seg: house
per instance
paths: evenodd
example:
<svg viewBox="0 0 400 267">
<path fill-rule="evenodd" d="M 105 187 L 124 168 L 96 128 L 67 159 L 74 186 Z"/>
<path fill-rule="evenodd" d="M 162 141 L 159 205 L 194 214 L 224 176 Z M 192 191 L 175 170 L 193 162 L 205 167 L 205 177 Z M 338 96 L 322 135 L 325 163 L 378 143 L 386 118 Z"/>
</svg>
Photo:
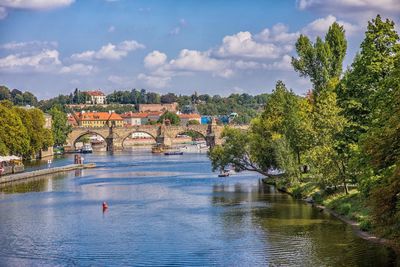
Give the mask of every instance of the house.
<svg viewBox="0 0 400 267">
<path fill-rule="evenodd" d="M 199 125 L 200 123 L 201 125 L 201 116 L 198 114 L 194 113 L 192 114 L 180 114 L 178 115 L 180 119 L 180 123 L 182 126 L 186 126 L 187 125 L 189 121 L 197 121 Z"/>
<path fill-rule="evenodd" d="M 148 117 L 148 113 L 141 112 L 137 113 L 131 112 L 127 112 L 121 115 L 124 121 L 124 125 L 126 126 L 141 125 L 145 125 L 149 121 Z"/>
<path fill-rule="evenodd" d="M 83 112 L 78 112 L 73 115 L 78 125 L 78 126 L 94 128 L 99 127 L 122 127 L 124 123 L 124 121 L 122 117 L 118 114 L 112 111 L 106 112 L 89 112 L 81 111 Z"/>
<path fill-rule="evenodd" d="M 176 113 L 178 109 L 178 103 L 174 102 L 173 103 L 165 104 L 139 104 L 139 112 L 164 112 L 168 111 L 171 112 Z"/>
<path fill-rule="evenodd" d="M 103 93 L 99 90 L 94 90 L 90 91 L 82 92 L 85 93 L 88 97 L 89 95 L 89 99 L 85 102 L 87 102 L 87 104 L 94 104 L 92 105 L 99 104 L 105 104 L 106 100 L 106 97 L 104 93 Z"/>
<path fill-rule="evenodd" d="M 160 119 L 161 115 L 163 115 L 164 112 L 160 111 L 156 111 L 154 112 L 148 112 L 147 115 L 148 113 L 147 119 L 148 117 L 148 121 L 158 121 Z"/>
</svg>

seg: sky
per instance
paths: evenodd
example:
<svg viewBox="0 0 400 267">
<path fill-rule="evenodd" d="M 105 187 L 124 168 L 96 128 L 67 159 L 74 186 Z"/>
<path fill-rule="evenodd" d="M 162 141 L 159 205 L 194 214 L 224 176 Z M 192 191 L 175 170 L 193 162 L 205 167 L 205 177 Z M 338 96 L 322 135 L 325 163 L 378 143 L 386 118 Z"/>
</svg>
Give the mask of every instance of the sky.
<svg viewBox="0 0 400 267">
<path fill-rule="evenodd" d="M 298 94 L 303 94 L 312 87 L 308 79 L 299 77 L 290 64 L 291 57 L 296 55 L 294 46 L 299 34 L 306 34 L 314 40 L 318 36 L 324 36 L 330 25 L 335 21 L 344 26 L 348 40 L 348 51 L 345 61 L 345 67 L 350 65 L 363 39 L 368 21 L 378 15 L 394 20 L 399 32 L 400 14 L 400 0 L 255 0 L 249 1 L 229 0 L 17 0 L 0 0 L 0 84 L 24 91 L 32 91 L 40 100 L 63 94 L 68 94 L 76 88 L 83 90 L 100 89 L 106 93 L 116 90 L 143 88 L 149 91 L 161 93 L 192 94 L 195 90 L 200 94 L 220 95 L 224 96 L 234 93 L 258 94 L 271 92 L 277 80 L 281 80 Z"/>
</svg>

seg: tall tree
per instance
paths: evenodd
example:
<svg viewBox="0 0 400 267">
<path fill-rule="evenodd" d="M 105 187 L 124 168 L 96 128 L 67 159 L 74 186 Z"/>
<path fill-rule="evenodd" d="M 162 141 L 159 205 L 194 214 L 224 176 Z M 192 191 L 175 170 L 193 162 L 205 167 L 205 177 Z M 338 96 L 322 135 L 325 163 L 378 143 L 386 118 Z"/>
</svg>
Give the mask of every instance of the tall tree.
<svg viewBox="0 0 400 267">
<path fill-rule="evenodd" d="M 54 144 L 60 146 L 64 145 L 66 142 L 67 137 L 71 130 L 71 126 L 67 123 L 67 114 L 62 111 L 62 107 L 57 105 L 52 107 L 49 113 L 52 117 L 52 135 L 54 140 Z"/>
<path fill-rule="evenodd" d="M 327 85 L 332 79 L 338 80 L 342 71 L 342 64 L 346 53 L 347 45 L 344 28 L 335 22 L 330 27 L 325 37 L 325 42 L 318 36 L 314 45 L 307 36 L 303 35 L 300 36 L 296 43 L 296 50 L 299 58 L 292 57 L 292 63 L 295 71 L 299 72 L 301 77 L 309 77 L 314 87 L 314 96 L 317 96 Z"/>
<path fill-rule="evenodd" d="M 0 101 L 0 141 L 2 149 L 2 153 L 7 154 L 11 154 L 18 155 L 22 156 L 29 152 L 29 136 L 27 130 L 23 124 L 22 120 L 14 110 L 11 102 L 7 101 Z"/>
</svg>

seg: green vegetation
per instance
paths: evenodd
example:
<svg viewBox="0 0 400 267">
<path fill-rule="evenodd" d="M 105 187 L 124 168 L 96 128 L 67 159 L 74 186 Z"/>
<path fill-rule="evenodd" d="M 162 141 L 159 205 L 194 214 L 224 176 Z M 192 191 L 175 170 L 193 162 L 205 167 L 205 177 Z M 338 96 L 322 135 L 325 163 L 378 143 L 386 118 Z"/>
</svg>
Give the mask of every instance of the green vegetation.
<svg viewBox="0 0 400 267">
<path fill-rule="evenodd" d="M 307 36 L 301 35 L 296 44 L 297 57 L 292 60 L 293 67 L 301 76 L 309 78 L 313 85 L 312 91 L 305 97 L 295 96 L 281 81 L 277 82 L 275 90 L 268 98 L 267 104 L 260 115 L 252 120 L 250 129 L 246 132 L 228 128 L 224 130 L 225 144 L 214 148 L 209 155 L 214 169 L 222 169 L 229 165 L 234 166 L 236 170 L 252 170 L 264 174 L 279 187 L 300 198 L 312 198 L 315 202 L 323 204 L 341 214 L 359 222 L 362 229 L 375 231 L 385 237 L 400 241 L 400 79 L 400 39 L 391 20 L 383 20 L 379 15 L 369 23 L 361 48 L 350 68 L 345 73 L 341 73 L 347 46 L 344 29 L 336 23 L 331 25 L 324 39 L 318 37 L 314 44 Z M 283 173 L 278 176 L 270 175 L 272 169 L 280 169 Z"/>
<path fill-rule="evenodd" d="M 53 145 L 53 140 L 52 135 L 49 129 L 44 128 L 45 124 L 45 120 L 43 112 L 35 108 L 26 109 L 15 106 L 8 100 L 4 100 L 0 102 L 0 155 L 5 155 L 12 154 L 22 156 L 25 158 L 35 157 L 38 152 L 43 148 L 46 148 Z"/>
<path fill-rule="evenodd" d="M 162 123 L 165 119 L 166 122 L 168 120 L 171 125 L 178 125 L 180 124 L 180 120 L 179 116 L 174 113 L 168 111 L 161 115 L 158 121 L 158 123 Z"/>
<path fill-rule="evenodd" d="M 60 146 L 65 145 L 66 141 L 68 135 L 72 129 L 72 128 L 67 122 L 67 114 L 62 111 L 62 107 L 59 105 L 55 105 L 50 109 L 49 113 L 52 117 L 52 134 L 54 142 L 55 145 Z"/>
</svg>

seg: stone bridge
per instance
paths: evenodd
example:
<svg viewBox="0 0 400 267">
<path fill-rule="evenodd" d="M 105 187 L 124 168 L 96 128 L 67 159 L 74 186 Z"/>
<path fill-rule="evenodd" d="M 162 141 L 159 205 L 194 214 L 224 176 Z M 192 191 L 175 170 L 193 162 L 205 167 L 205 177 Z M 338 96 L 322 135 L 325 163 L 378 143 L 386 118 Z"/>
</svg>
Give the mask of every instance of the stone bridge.
<svg viewBox="0 0 400 267">
<path fill-rule="evenodd" d="M 72 131 L 68 136 L 67 141 L 66 150 L 71 150 L 75 149 L 75 142 L 81 137 L 88 134 L 96 134 L 102 137 L 106 142 L 108 151 L 114 151 L 123 150 L 124 141 L 133 133 L 138 132 L 146 133 L 153 137 L 157 142 L 170 147 L 177 135 L 187 132 L 196 132 L 202 135 L 205 139 L 208 146 L 213 147 L 214 145 L 222 143 L 221 134 L 224 127 L 214 123 L 206 125 L 171 126 L 161 125 L 141 125 L 126 127 L 102 127 L 96 128 L 74 127 Z M 235 126 L 233 127 L 247 129 L 247 126 Z"/>
</svg>

